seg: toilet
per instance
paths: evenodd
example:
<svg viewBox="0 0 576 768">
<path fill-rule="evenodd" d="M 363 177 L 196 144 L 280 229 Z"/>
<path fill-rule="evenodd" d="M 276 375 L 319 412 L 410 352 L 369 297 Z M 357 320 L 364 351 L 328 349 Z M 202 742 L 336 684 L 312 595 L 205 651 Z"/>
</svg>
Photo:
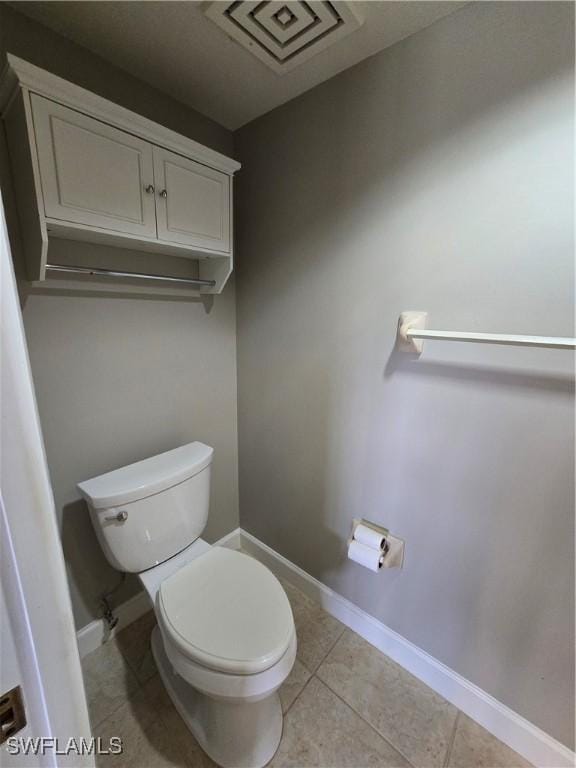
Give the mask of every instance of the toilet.
<svg viewBox="0 0 576 768">
<path fill-rule="evenodd" d="M 137 573 L 154 606 L 158 624 L 151 636 L 151 645 L 161 678 L 178 712 L 208 755 L 223 768 L 258 768 L 265 765 L 275 753 L 282 734 L 282 711 L 277 690 L 293 668 L 296 652 L 296 633 L 290 605 L 280 582 L 264 565 L 242 552 L 208 544 L 200 538 L 208 518 L 210 477 L 213 449 L 199 442 L 194 442 L 80 483 L 78 487 L 89 506 L 91 518 L 103 551 L 113 567 L 123 572 Z"/>
</svg>

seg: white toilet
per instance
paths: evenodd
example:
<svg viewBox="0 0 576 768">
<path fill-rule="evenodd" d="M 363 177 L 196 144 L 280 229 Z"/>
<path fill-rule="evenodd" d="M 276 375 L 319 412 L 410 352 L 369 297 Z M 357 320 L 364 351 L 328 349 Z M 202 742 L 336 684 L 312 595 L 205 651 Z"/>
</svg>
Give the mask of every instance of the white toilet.
<svg viewBox="0 0 576 768">
<path fill-rule="evenodd" d="M 214 761 L 225 768 L 260 768 L 272 758 L 279 744 L 282 728 L 282 713 L 277 690 L 291 671 L 296 655 L 296 635 L 291 608 L 281 584 L 265 566 L 245 554 L 206 543 L 200 537 L 208 517 L 210 469 L 214 450 L 198 441 L 78 484 L 80 491 L 89 504 L 92 521 L 107 559 L 118 570 L 137 573 L 153 602 L 159 626 L 152 632 L 152 649 L 162 680 L 178 711 L 204 750 Z"/>
</svg>

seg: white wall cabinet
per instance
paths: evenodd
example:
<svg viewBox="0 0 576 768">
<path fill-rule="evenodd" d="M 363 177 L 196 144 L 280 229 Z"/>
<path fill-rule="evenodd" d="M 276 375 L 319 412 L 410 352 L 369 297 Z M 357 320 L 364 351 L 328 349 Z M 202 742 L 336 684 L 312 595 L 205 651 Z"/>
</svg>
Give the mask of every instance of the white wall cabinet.
<svg viewBox="0 0 576 768">
<path fill-rule="evenodd" d="M 198 260 L 198 277 L 214 284 L 201 287 L 203 292 L 220 293 L 232 270 L 232 184 L 234 172 L 241 167 L 237 162 L 10 55 L 9 64 L 0 83 L 0 108 L 5 122 L 29 278 L 33 281 L 48 279 L 50 243 L 58 237 Z"/>
<path fill-rule="evenodd" d="M 223 173 L 159 147 L 154 147 L 153 157 L 154 163 L 154 178 L 158 194 L 157 217 L 158 238 L 162 240 L 217 251 L 230 251 L 230 177 Z"/>
<path fill-rule="evenodd" d="M 47 217 L 121 232 L 156 237 L 156 217 L 153 168 L 153 147 L 147 142 L 76 111 L 32 93 L 31 101 L 45 213 Z"/>
</svg>

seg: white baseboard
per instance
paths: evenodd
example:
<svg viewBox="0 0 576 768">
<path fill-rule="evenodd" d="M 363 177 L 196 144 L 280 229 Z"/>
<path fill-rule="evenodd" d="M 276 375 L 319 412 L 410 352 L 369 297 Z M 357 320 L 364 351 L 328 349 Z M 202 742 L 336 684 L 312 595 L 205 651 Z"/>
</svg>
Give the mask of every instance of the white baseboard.
<svg viewBox="0 0 576 768">
<path fill-rule="evenodd" d="M 106 641 L 112 638 L 120 631 L 151 609 L 151 604 L 147 594 L 143 590 L 122 604 L 114 608 L 114 613 L 118 619 L 118 623 L 112 631 L 108 630 L 104 619 L 95 619 L 77 632 L 77 641 L 80 658 L 84 658 L 88 654 L 95 650 Z"/>
<path fill-rule="evenodd" d="M 240 549 L 241 545 L 241 539 L 242 531 L 239 527 L 224 536 L 213 544 L 213 546 L 221 546 L 236 550 Z"/>
<path fill-rule="evenodd" d="M 572 751 L 481 689 L 404 638 L 342 596 L 332 590 L 244 530 L 240 530 L 240 541 L 243 549 L 256 557 L 278 576 L 292 584 L 321 605 L 326 611 L 365 639 L 485 728 L 499 739 L 539 768 L 572 768 L 576 763 L 576 756 Z"/>
<path fill-rule="evenodd" d="M 118 623 L 112 631 L 108 631 L 106 623 L 103 619 L 96 619 L 77 631 L 77 642 L 80 658 L 84 658 L 88 654 L 95 650 L 153 607 L 145 591 L 141 591 L 125 602 L 115 607 L 113 612 L 118 619 Z M 213 544 L 234 549 L 240 549 L 241 533 L 241 528 L 236 528 Z"/>
</svg>

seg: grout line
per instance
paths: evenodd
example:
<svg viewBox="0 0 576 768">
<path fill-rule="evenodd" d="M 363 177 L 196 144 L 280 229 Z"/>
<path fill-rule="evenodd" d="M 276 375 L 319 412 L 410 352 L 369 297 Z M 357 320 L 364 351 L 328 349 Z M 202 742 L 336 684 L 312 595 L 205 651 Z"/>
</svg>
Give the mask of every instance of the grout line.
<svg viewBox="0 0 576 768">
<path fill-rule="evenodd" d="M 446 753 L 445 760 L 443 764 L 444 768 L 447 768 L 449 764 L 454 743 L 456 735 L 457 728 L 459 723 L 461 712 L 459 709 L 457 712 L 454 723 L 450 739 L 449 740 Z"/>
<path fill-rule="evenodd" d="M 401 755 L 404 760 L 413 768 L 415 768 L 413 764 L 406 756 L 390 739 L 385 736 L 356 709 L 331 687 L 328 682 L 318 677 L 314 673 L 313 677 L 326 687 L 347 707 L 355 714 L 375 733 L 384 741 L 396 752 Z"/>
<path fill-rule="evenodd" d="M 309 678 L 298 693 L 292 702 L 283 714 L 283 718 L 285 718 L 296 702 L 310 683 L 310 681 L 316 676 L 311 673 Z"/>
<path fill-rule="evenodd" d="M 316 674 L 320 667 L 327 658 L 345 632 L 347 628 L 344 624 L 343 629 L 338 635 L 327 651 L 325 655 L 324 655 L 316 666 L 314 670 L 310 670 L 312 675 Z"/>
</svg>

